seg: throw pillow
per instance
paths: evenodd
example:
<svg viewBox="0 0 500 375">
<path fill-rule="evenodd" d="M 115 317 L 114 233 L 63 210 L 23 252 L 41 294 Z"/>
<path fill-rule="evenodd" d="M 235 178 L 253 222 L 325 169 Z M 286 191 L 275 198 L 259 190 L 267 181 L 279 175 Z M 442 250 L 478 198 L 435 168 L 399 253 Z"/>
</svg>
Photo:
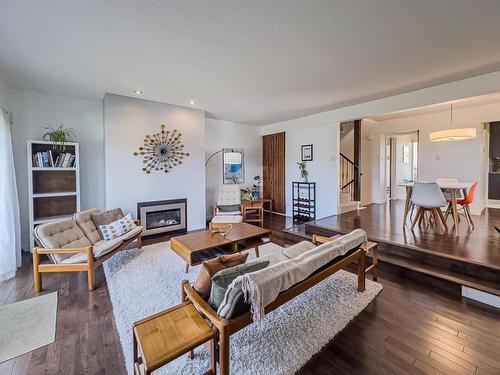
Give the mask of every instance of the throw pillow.
<svg viewBox="0 0 500 375">
<path fill-rule="evenodd" d="M 110 210 L 97 214 L 91 214 L 91 219 L 98 230 L 101 239 L 105 239 L 104 238 L 100 229 L 100 226 L 110 224 L 124 217 L 125 216 L 121 208 L 118 208 Z"/>
<path fill-rule="evenodd" d="M 217 206 L 219 211 L 222 212 L 233 212 L 240 211 L 240 205 L 236 204 L 232 205 L 219 205 Z"/>
<path fill-rule="evenodd" d="M 103 235 L 103 240 L 108 241 L 118 237 L 128 232 L 137 227 L 132 218 L 131 219 L 131 214 L 127 214 L 126 216 L 118 220 L 106 225 L 102 225 L 99 227 Z"/>
<path fill-rule="evenodd" d="M 217 272 L 246 262 L 249 253 L 237 253 L 233 254 L 223 255 L 203 262 L 202 264 L 197 278 L 193 285 L 193 289 L 204 299 L 209 296 L 212 284 L 212 278 Z"/>
<path fill-rule="evenodd" d="M 223 301 L 223 300 L 228 287 L 232 282 L 236 278 L 247 273 L 255 272 L 268 266 L 270 262 L 268 261 L 255 261 L 239 265 L 219 271 L 212 277 L 212 285 L 209 298 L 208 303 L 216 312 Z"/>
</svg>

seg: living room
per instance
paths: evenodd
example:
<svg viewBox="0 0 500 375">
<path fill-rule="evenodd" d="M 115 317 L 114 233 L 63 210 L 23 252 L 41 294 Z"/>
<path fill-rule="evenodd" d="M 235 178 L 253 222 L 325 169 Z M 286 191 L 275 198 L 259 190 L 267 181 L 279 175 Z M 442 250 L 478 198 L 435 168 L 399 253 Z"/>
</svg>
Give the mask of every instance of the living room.
<svg viewBox="0 0 500 375">
<path fill-rule="evenodd" d="M 476 3 L 441 0 L 425 7 L 415 2 L 396 4 L 382 1 L 306 3 L 179 2 L 159 3 L 11 2 L 4 5 L 0 17 L 0 84 L 1 180 L 0 305 L 0 372 L 5 374 L 74 373 L 158 374 L 499 373 L 500 339 L 500 195 L 497 200 L 500 147 L 500 57 L 495 46 L 500 42 L 499 3 L 485 0 Z M 422 186 L 441 199 L 437 206 L 420 201 L 417 192 Z M 343 150 L 343 125 L 349 123 L 353 153 Z M 396 140 L 410 131 L 419 135 L 403 145 Z M 401 175 L 395 170 L 399 161 L 406 169 Z M 458 33 L 468 36 L 456 43 Z"/>
</svg>

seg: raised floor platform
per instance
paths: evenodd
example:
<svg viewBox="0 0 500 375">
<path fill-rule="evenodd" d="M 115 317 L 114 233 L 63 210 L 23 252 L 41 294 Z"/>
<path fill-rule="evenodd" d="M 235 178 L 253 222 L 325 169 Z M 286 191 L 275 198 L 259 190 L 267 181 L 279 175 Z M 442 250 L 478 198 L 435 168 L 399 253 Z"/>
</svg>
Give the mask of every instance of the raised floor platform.
<svg viewBox="0 0 500 375">
<path fill-rule="evenodd" d="M 448 223 L 451 229 L 445 234 L 438 234 L 432 226 L 415 227 L 413 231 L 408 226 L 402 227 L 404 202 L 396 200 L 385 204 L 373 204 L 359 210 L 331 216 L 286 229 L 284 233 L 291 238 L 309 238 L 314 234 L 326 235 L 345 234 L 356 228 L 365 229 L 369 239 L 379 243 L 380 261 L 453 283 L 470 287 L 500 296 L 500 235 L 493 226 L 500 226 L 500 209 L 487 209 L 482 216 L 472 216 L 476 227 L 472 232 L 468 231 L 466 220 L 462 217 L 459 229 L 460 234 L 457 238 L 451 230 L 452 226 L 451 219 Z"/>
</svg>

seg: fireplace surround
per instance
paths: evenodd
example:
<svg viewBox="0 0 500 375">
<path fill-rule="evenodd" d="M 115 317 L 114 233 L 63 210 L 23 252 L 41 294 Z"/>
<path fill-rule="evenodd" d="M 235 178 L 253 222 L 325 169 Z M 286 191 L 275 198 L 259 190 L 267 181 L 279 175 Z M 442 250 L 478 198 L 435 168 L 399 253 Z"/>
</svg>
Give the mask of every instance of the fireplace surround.
<svg viewBox="0 0 500 375">
<path fill-rule="evenodd" d="M 174 200 L 167 200 L 144 202 L 137 203 L 137 218 L 141 221 L 141 225 L 144 227 L 143 236 L 147 236 L 154 235 L 185 232 L 187 228 L 187 199 L 176 199 Z"/>
</svg>

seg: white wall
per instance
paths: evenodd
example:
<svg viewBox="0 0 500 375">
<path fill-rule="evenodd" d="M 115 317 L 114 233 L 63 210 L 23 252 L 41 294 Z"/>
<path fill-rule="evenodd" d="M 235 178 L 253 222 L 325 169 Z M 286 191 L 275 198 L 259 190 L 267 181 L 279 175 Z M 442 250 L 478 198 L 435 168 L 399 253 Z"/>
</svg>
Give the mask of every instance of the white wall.
<svg viewBox="0 0 500 375">
<path fill-rule="evenodd" d="M 31 91 L 12 90 L 12 111 L 14 115 L 14 123 L 12 130 L 15 163 L 20 204 L 23 249 L 28 250 L 29 233 L 28 222 L 29 218 L 27 176 L 26 143 L 27 139 L 40 139 L 44 131 L 43 127 L 49 124 L 53 126 L 62 124 L 66 127 L 73 128 L 77 133 L 76 141 L 80 143 L 81 208 L 103 207 L 104 203 L 104 166 L 102 161 L 104 156 L 102 122 L 102 102 L 75 98 Z"/>
<path fill-rule="evenodd" d="M 106 94 L 104 100 L 105 165 L 105 194 L 106 208 L 121 207 L 135 217 L 137 202 L 181 198 L 187 198 L 187 207 L 188 229 L 192 230 L 205 227 L 205 116 L 204 111 L 162 103 L 115 95 Z M 182 142 L 190 155 L 184 159 L 183 164 L 175 167 L 168 173 L 154 171 L 150 175 L 142 171 L 143 164 L 141 158 L 132 155 L 142 145 L 145 135 L 157 133 L 163 123 L 170 129 L 178 129 L 182 134 Z"/>
<path fill-rule="evenodd" d="M 286 214 L 292 217 L 292 181 L 302 181 L 297 163 L 301 162 L 301 145 L 313 144 L 313 161 L 306 162 L 308 173 L 309 171 L 308 182 L 316 182 L 316 198 L 317 210 L 316 217 L 319 218 L 332 215 L 337 213 L 338 204 L 339 184 L 338 168 L 339 162 L 339 130 L 340 124 L 336 123 L 319 126 L 312 128 L 302 128 L 286 131 L 285 138 L 285 148 Z"/>
<path fill-rule="evenodd" d="M 256 174 L 262 176 L 262 140 L 260 127 L 247 125 L 226 121 L 210 119 L 205 119 L 206 128 L 205 161 L 214 153 L 223 148 L 239 148 L 244 149 L 245 182 L 241 185 L 251 187 L 254 182 L 253 178 Z M 222 153 L 219 153 L 210 160 L 206 168 L 206 213 L 207 217 L 211 217 L 217 197 L 217 187 L 222 184 Z"/>
<path fill-rule="evenodd" d="M 374 151 L 379 149 L 380 135 L 406 131 L 419 130 L 419 180 L 426 181 L 433 181 L 441 177 L 457 178 L 461 181 L 469 182 L 480 181 L 476 199 L 471 208 L 474 214 L 479 214 L 485 205 L 484 192 L 486 184 L 482 170 L 483 161 L 486 157 L 483 133 L 483 123 L 500 119 L 500 103 L 493 103 L 484 105 L 453 109 L 453 127 L 476 127 L 478 136 L 472 140 L 452 142 L 441 142 L 433 143 L 428 141 L 429 133 L 435 131 L 450 128 L 450 115 L 449 111 L 427 114 L 416 116 L 373 122 L 367 126 L 362 122 L 362 138 L 364 143 L 368 135 L 372 136 L 373 140 L 368 142 L 377 142 L 370 148 L 371 156 L 362 159 L 362 171 L 366 171 L 372 168 L 375 174 L 379 176 L 380 170 L 379 163 L 371 163 L 382 156 Z M 373 185 L 371 202 L 377 202 L 384 195 L 380 188 L 381 184 L 375 178 L 371 179 Z M 362 182 L 362 191 L 366 189 L 367 183 Z"/>
<path fill-rule="evenodd" d="M 4 79 L 0 76 L 0 107 L 2 107 L 7 110 L 10 110 L 11 106 L 11 104 L 10 91 L 8 86 Z"/>
</svg>

